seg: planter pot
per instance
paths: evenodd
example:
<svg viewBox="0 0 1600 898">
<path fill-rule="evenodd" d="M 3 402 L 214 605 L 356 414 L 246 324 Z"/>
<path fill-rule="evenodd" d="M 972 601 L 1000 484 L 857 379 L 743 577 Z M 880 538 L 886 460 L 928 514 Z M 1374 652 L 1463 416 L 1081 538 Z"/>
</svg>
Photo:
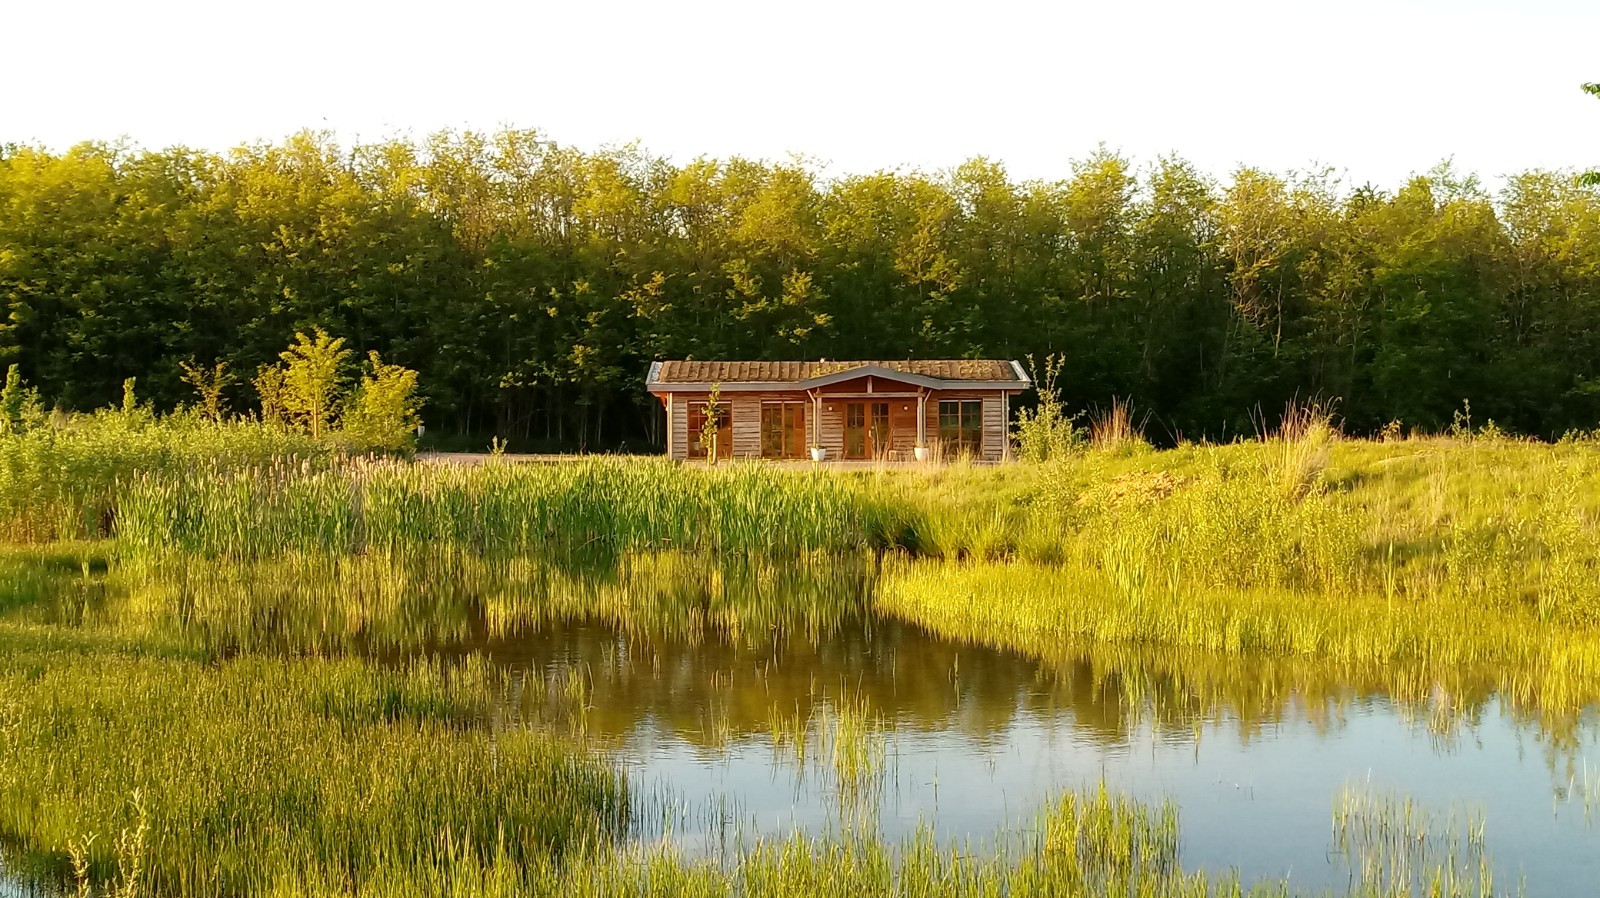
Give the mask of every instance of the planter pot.
<svg viewBox="0 0 1600 898">
<path fill-rule="evenodd" d="M 813 462 L 819 463 L 825 461 L 827 452 L 826 448 L 820 447 L 812 447 L 810 450 L 810 456 Z"/>
<path fill-rule="evenodd" d="M 916 462 L 927 462 L 931 456 L 931 451 L 929 447 L 923 446 L 916 446 L 913 451 Z"/>
</svg>

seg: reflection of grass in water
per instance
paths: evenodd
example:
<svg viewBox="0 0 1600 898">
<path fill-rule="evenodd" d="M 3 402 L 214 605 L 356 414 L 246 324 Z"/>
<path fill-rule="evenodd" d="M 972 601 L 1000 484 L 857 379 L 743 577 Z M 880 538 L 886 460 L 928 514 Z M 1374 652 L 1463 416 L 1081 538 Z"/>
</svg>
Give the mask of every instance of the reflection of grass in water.
<svg viewBox="0 0 1600 898">
<path fill-rule="evenodd" d="M 828 637 L 862 610 L 872 563 L 868 555 L 822 556 L 783 560 L 711 556 L 670 551 L 621 555 L 594 566 L 572 567 L 533 557 L 484 557 L 452 550 L 420 550 L 399 554 L 286 553 L 270 559 L 246 562 L 193 558 L 120 558 L 104 578 L 106 599 L 97 617 L 85 621 L 128 631 L 185 630 L 219 647 L 249 650 L 342 650 L 352 646 L 407 651 L 513 636 L 552 621 L 600 621 L 641 637 L 697 643 L 712 638 L 757 642 L 793 631 L 813 640 Z"/>
<path fill-rule="evenodd" d="M 1410 797 L 1347 784 L 1337 795 L 1333 804 L 1332 836 L 1335 855 L 1349 870 L 1353 892 L 1375 895 L 1487 896 L 1495 894 L 1493 869 L 1484 847 L 1485 819 L 1482 810 L 1463 810 L 1452 804 L 1442 815 L 1423 806 Z"/>
<path fill-rule="evenodd" d="M 768 726 L 775 762 L 792 764 L 799 788 L 808 773 L 828 774 L 833 782 L 841 821 L 859 825 L 873 824 L 889 771 L 889 744 L 891 725 L 862 692 L 845 689 L 829 700 L 813 705 L 808 714 L 771 709 Z"/>
<path fill-rule="evenodd" d="M 497 715 L 513 710 L 517 717 L 506 722 L 512 726 L 524 724 L 533 725 L 581 741 L 588 737 L 592 690 L 592 677 L 582 665 L 561 664 L 547 668 L 534 668 L 513 676 L 507 703 L 496 708 Z"/>
<path fill-rule="evenodd" d="M 864 695 L 847 693 L 838 697 L 827 706 L 829 712 L 822 727 L 829 760 L 839 791 L 841 808 L 875 809 L 883 788 L 887 754 L 887 731 L 882 715 L 869 707 Z"/>
</svg>

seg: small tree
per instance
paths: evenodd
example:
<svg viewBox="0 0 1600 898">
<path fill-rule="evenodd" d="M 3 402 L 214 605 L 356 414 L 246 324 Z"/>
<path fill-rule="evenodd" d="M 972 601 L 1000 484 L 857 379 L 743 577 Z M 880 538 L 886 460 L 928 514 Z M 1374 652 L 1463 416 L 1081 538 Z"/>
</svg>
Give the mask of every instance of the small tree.
<svg viewBox="0 0 1600 898">
<path fill-rule="evenodd" d="M 1028 461 L 1040 462 L 1072 452 L 1083 445 L 1086 434 L 1078 422 L 1082 415 L 1066 415 L 1057 384 L 1065 360 L 1064 353 L 1046 356 L 1042 377 L 1033 355 L 1027 355 L 1029 369 L 1039 401 L 1036 409 L 1020 409 L 1015 433 L 1019 456 Z"/>
<path fill-rule="evenodd" d="M 337 398 L 344 379 L 343 368 L 351 352 L 344 348 L 345 339 L 331 337 L 324 329 L 317 327 L 312 338 L 301 332 L 295 334 L 296 342 L 280 355 L 283 365 L 281 400 L 284 411 L 291 422 L 300 425 L 315 439 L 321 439 L 333 424 L 338 407 Z"/>
<path fill-rule="evenodd" d="M 37 389 L 27 387 L 21 376 L 19 364 L 11 364 L 8 368 L 3 388 L 0 388 L 0 434 L 9 434 L 25 432 L 43 423 L 45 415 Z"/>
<path fill-rule="evenodd" d="M 261 420 L 266 424 L 277 427 L 285 426 L 289 421 L 284 403 L 284 371 L 282 366 L 275 365 L 262 367 L 252 382 L 260 399 L 261 409 Z"/>
<path fill-rule="evenodd" d="M 3 388 L 0 392 L 0 433 L 8 434 L 22 431 L 22 411 L 27 399 L 27 392 L 20 374 L 20 366 L 12 363 L 8 368 Z"/>
<path fill-rule="evenodd" d="M 420 422 L 418 414 L 420 402 L 416 396 L 417 372 L 399 365 L 383 363 L 378 353 L 372 350 L 360 382 L 346 407 L 343 417 L 343 430 L 347 439 L 360 448 L 389 451 L 404 451 L 412 448 L 416 429 Z"/>
<path fill-rule="evenodd" d="M 223 361 L 218 361 L 210 372 L 189 360 L 179 362 L 183 381 L 194 388 L 199 398 L 199 409 L 202 416 L 209 421 L 220 423 L 226 415 L 226 402 L 223 396 L 224 391 L 237 380 Z"/>
<path fill-rule="evenodd" d="M 121 411 L 125 414 L 134 414 L 139 408 L 136 391 L 136 377 L 128 377 L 123 382 L 123 393 L 121 405 Z"/>
<path fill-rule="evenodd" d="M 700 430 L 701 446 L 706 447 L 708 462 L 712 465 L 716 465 L 719 448 L 719 433 L 722 411 L 720 404 L 720 384 L 712 383 L 703 410 L 703 420 Z"/>
</svg>

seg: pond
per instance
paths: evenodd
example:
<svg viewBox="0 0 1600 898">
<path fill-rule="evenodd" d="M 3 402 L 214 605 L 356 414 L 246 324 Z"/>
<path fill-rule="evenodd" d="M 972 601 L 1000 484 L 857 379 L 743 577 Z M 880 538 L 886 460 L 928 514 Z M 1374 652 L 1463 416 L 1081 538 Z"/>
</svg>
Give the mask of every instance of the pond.
<svg viewBox="0 0 1600 898">
<path fill-rule="evenodd" d="M 1418 699 L 1391 698 L 1382 670 L 1355 675 L 1306 662 L 1105 646 L 1066 646 L 1039 658 L 948 641 L 873 609 L 871 567 L 784 565 L 709 568 L 688 558 L 629 558 L 602 574 L 523 563 L 406 569 L 348 558 L 327 569 L 296 560 L 296 570 L 190 568 L 97 578 L 27 611 L 38 623 L 185 632 L 223 652 L 358 653 L 392 665 L 428 658 L 447 666 L 479 657 L 509 673 L 510 687 L 494 713 L 493 727 L 537 726 L 593 746 L 627 771 L 636 806 L 632 839 L 640 844 L 670 843 L 686 854 L 716 858 L 759 837 L 854 832 L 898 840 L 925 831 L 944 843 L 992 851 L 1028 838 L 1043 805 L 1065 790 L 1105 788 L 1178 808 L 1183 868 L 1238 872 L 1245 881 L 1289 877 L 1298 888 L 1342 890 L 1360 864 L 1336 836 L 1336 817 L 1363 819 L 1389 808 L 1423 847 L 1471 868 L 1479 854 L 1490 859 L 1498 888 L 1524 883 L 1530 896 L 1591 891 L 1600 851 L 1600 714 L 1545 718 L 1467 680 Z"/>
<path fill-rule="evenodd" d="M 1169 798 L 1180 807 L 1182 859 L 1186 868 L 1235 869 L 1246 879 L 1290 877 L 1299 887 L 1341 888 L 1352 874 L 1330 834 L 1340 796 L 1408 796 L 1443 821 L 1461 824 L 1481 815 L 1486 852 L 1501 883 L 1525 882 L 1529 895 L 1573 894 L 1591 886 L 1600 840 L 1600 742 L 1593 713 L 1553 730 L 1489 697 L 1448 717 L 1342 683 L 1323 694 L 1208 702 L 1164 671 L 1172 659 L 1122 654 L 1109 666 L 1091 650 L 1052 664 L 944 641 L 906 624 L 865 614 L 821 640 L 779 638 L 754 642 L 662 639 L 595 624 L 550 624 L 475 645 L 529 684 L 508 712 L 555 727 L 578 728 L 627 767 L 643 804 L 641 840 L 670 839 L 686 852 L 713 855 L 751 837 L 867 827 L 893 840 L 929 826 L 944 841 L 980 843 L 1027 830 L 1044 801 L 1063 790 L 1101 784 L 1156 803 Z M 1234 661 L 1231 673 L 1249 685 L 1277 675 L 1261 665 Z M 1148 684 L 1131 700 L 1126 681 Z"/>
</svg>

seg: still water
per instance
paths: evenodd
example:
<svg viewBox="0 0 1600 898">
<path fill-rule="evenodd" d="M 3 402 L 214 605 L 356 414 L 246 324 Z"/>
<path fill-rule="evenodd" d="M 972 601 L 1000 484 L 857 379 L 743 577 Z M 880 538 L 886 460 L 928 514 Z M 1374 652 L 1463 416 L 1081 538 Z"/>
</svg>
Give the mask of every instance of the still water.
<svg viewBox="0 0 1600 898">
<path fill-rule="evenodd" d="M 1357 675 L 1307 662 L 1101 647 L 1065 648 L 1047 660 L 951 642 L 873 612 L 871 568 L 784 564 L 712 568 L 694 559 L 665 554 L 624 560 L 599 574 L 535 564 L 419 559 L 413 569 L 367 558 L 259 569 L 186 566 L 130 585 L 111 576 L 30 611 L 41 624 L 182 629 L 224 653 L 360 653 L 390 664 L 481 655 L 510 672 L 510 688 L 491 725 L 543 727 L 594 746 L 627 770 L 638 807 L 635 841 L 714 858 L 758 838 L 867 832 L 894 841 L 926 829 L 947 844 L 997 850 L 1026 838 L 1044 805 L 1066 790 L 1100 787 L 1179 807 L 1181 862 L 1186 870 L 1236 871 L 1245 881 L 1289 877 L 1297 888 L 1344 890 L 1353 869 L 1334 839 L 1333 819 L 1349 794 L 1413 799 L 1447 833 L 1482 825 L 1481 847 L 1494 867 L 1497 891 L 1522 883 L 1535 896 L 1600 894 L 1600 713 L 1550 719 L 1512 705 L 1469 676 L 1408 702 L 1391 697 L 1383 671 Z"/>
<path fill-rule="evenodd" d="M 1346 789 L 1409 796 L 1444 820 L 1483 815 L 1485 848 L 1501 885 L 1524 882 L 1529 895 L 1596 894 L 1600 884 L 1600 813 L 1600 743 L 1593 713 L 1553 728 L 1508 709 L 1492 694 L 1442 721 L 1435 713 L 1346 686 L 1314 697 L 1292 692 L 1270 700 L 1246 686 L 1238 700 L 1201 700 L 1158 671 L 1142 678 L 1155 685 L 1133 699 L 1118 681 L 1136 676 L 1140 659 L 1124 656 L 1109 670 L 1091 654 L 1048 666 L 1007 653 L 946 643 L 906 624 L 865 617 L 818 644 L 802 639 L 732 643 L 715 639 L 690 642 L 634 636 L 600 625 L 557 625 L 506 636 L 478 647 L 531 683 L 507 712 L 554 727 L 578 727 L 625 766 L 648 811 L 640 839 L 672 841 L 684 851 L 715 856 L 734 840 L 867 826 L 894 840 L 926 826 L 948 842 L 992 843 L 999 833 L 1026 831 L 1044 802 L 1062 790 L 1105 785 L 1155 803 L 1169 798 L 1180 807 L 1182 861 L 1187 869 L 1236 870 L 1247 880 L 1287 877 L 1303 888 L 1343 888 L 1351 875 L 1330 838 L 1334 800 Z M 866 775 L 841 770 L 828 738 L 842 714 L 865 722 Z M 1236 662 L 1238 677 L 1258 680 L 1272 672 Z M 811 745 L 804 758 L 794 749 L 800 729 Z"/>
</svg>

